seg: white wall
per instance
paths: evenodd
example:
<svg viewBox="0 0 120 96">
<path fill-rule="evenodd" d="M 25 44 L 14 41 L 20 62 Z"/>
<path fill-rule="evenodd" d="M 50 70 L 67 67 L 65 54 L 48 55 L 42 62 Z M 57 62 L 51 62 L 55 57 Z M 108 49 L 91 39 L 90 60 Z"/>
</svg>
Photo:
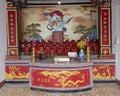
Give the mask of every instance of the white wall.
<svg viewBox="0 0 120 96">
<path fill-rule="evenodd" d="M 116 52 L 116 6 L 114 5 L 112 5 L 112 53 L 115 54 Z"/>
<path fill-rule="evenodd" d="M 5 56 L 7 53 L 7 42 L 6 44 L 7 40 L 7 36 L 6 33 L 7 35 L 6 30 L 6 0 L 0 0 L 0 82 L 4 80 L 5 78 L 4 74 L 5 76 L 5 66 L 4 59 L 5 61 Z"/>
<path fill-rule="evenodd" d="M 113 36 L 112 34 L 113 40 L 113 44 L 112 47 L 113 45 L 113 50 L 116 54 L 115 53 L 116 59 L 116 64 L 115 68 L 116 72 L 115 71 L 116 75 L 116 79 L 120 81 L 120 4 L 118 3 L 113 3 L 112 6 L 113 4 L 112 9 L 112 20 L 113 18 L 112 23 L 112 32 Z M 119 0 L 115 1 L 118 2 L 118 1 Z"/>
</svg>

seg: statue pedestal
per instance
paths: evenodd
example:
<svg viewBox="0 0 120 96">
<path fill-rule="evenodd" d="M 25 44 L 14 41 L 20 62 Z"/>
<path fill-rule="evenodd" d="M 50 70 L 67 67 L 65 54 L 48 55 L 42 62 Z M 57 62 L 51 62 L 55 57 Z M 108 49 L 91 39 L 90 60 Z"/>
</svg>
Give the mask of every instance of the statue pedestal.
<svg viewBox="0 0 120 96">
<path fill-rule="evenodd" d="M 61 31 L 54 31 L 52 34 L 53 42 L 56 43 L 58 42 L 61 43 L 63 42 L 63 32 Z"/>
</svg>

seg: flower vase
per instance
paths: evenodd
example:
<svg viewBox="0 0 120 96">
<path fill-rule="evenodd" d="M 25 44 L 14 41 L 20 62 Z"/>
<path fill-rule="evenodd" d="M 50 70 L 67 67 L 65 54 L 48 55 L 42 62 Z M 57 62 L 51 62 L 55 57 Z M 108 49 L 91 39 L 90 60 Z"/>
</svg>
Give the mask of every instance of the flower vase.
<svg viewBox="0 0 120 96">
<path fill-rule="evenodd" d="M 81 49 L 79 53 L 79 59 L 80 61 L 84 61 L 85 59 L 85 55 L 83 49 Z"/>
</svg>

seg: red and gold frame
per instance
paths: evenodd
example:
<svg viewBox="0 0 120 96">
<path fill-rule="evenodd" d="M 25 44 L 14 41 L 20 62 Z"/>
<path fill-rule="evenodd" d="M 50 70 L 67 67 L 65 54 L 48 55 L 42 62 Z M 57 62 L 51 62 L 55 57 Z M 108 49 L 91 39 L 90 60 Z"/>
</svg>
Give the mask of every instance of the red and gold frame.
<svg viewBox="0 0 120 96">
<path fill-rule="evenodd" d="M 113 54 L 111 54 L 111 48 L 109 47 L 101 47 L 100 53 L 101 52 L 100 58 L 103 59 L 114 59 L 115 57 L 115 55 Z"/>
<path fill-rule="evenodd" d="M 110 25 L 110 8 L 101 8 L 100 11 L 100 22 L 101 26 L 100 24 L 101 30 L 100 29 L 101 37 L 101 46 L 110 46 L 111 45 L 110 42 L 110 32 L 111 34 Z"/>
<path fill-rule="evenodd" d="M 66 70 L 68 71 L 62 70 L 47 70 L 46 68 L 46 70 L 34 68 L 32 68 L 30 72 L 31 76 L 30 74 L 31 77 L 30 78 L 31 85 L 34 86 L 43 87 L 41 86 L 52 88 L 72 88 L 88 86 L 91 84 L 91 78 L 92 78 L 90 74 L 90 69 L 86 69 L 74 70 Z"/>
<path fill-rule="evenodd" d="M 13 3 L 11 2 L 6 2 L 6 8 L 13 8 Z"/>
<path fill-rule="evenodd" d="M 20 80 L 21 81 L 22 80 L 29 79 L 29 66 L 27 65 L 6 65 L 5 70 L 5 74 L 6 80 Z"/>
<path fill-rule="evenodd" d="M 8 48 L 8 56 L 18 56 L 18 48 Z"/>
<path fill-rule="evenodd" d="M 7 22 L 8 36 L 8 47 L 18 47 L 18 38 L 17 25 L 17 13 L 16 9 L 12 9 L 14 10 L 7 10 Z"/>
<path fill-rule="evenodd" d="M 110 79 L 108 80 L 112 79 L 115 79 L 115 65 L 113 64 L 95 64 L 97 65 L 93 65 L 93 79 L 98 79 L 100 80 L 105 79 L 103 80 L 107 79 L 105 80 Z"/>
<path fill-rule="evenodd" d="M 101 47 L 101 55 L 108 55 L 112 52 L 111 51 L 110 47 Z"/>
</svg>

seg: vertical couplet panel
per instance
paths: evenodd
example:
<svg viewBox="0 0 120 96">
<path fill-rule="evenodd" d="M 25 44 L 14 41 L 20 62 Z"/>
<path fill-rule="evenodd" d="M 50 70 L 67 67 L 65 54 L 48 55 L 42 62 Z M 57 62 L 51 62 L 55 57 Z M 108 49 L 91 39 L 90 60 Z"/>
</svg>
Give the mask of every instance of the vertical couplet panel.
<svg viewBox="0 0 120 96">
<path fill-rule="evenodd" d="M 15 6 L 14 8 L 11 2 L 7 2 L 6 7 L 7 7 L 6 11 L 7 9 L 7 29 L 8 33 L 7 31 L 8 35 L 8 48 L 7 52 L 8 50 L 8 54 L 7 58 L 13 58 L 18 59 L 18 54 L 19 56 L 18 51 L 18 32 L 17 17 L 17 9 Z"/>
<path fill-rule="evenodd" d="M 111 35 L 110 24 L 111 23 L 110 20 L 110 8 L 102 8 L 101 6 L 100 11 L 100 32 L 101 36 L 100 34 L 101 43 L 100 41 L 101 49 L 101 55 L 109 55 L 111 51 L 111 38 L 110 40 Z"/>
</svg>

